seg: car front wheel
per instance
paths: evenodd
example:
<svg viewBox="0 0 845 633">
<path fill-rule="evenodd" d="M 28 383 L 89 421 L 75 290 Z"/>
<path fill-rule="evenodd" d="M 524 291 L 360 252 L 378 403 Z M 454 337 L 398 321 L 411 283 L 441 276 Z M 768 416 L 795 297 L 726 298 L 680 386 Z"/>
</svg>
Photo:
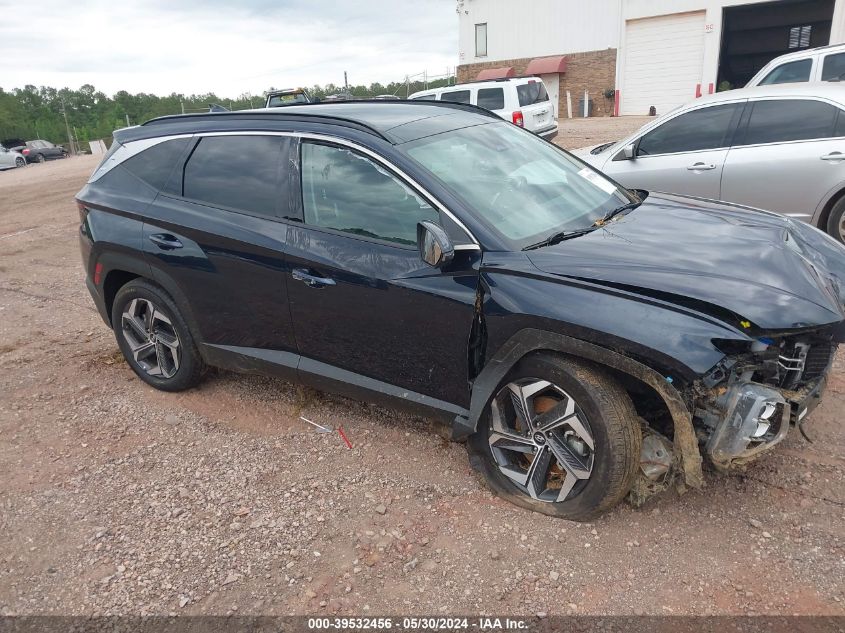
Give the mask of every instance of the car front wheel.
<svg viewBox="0 0 845 633">
<path fill-rule="evenodd" d="M 827 230 L 829 234 L 843 243 L 845 243 L 845 197 L 843 197 L 832 208 L 829 216 Z"/>
<path fill-rule="evenodd" d="M 537 354 L 522 360 L 500 386 L 468 444 L 471 462 L 497 494 L 522 507 L 548 515 L 578 521 L 586 521 L 608 510 L 621 501 L 630 489 L 640 463 L 641 433 L 633 404 L 625 391 L 610 377 L 597 367 L 552 354 Z"/>
<path fill-rule="evenodd" d="M 205 366 L 196 346 L 191 332 L 172 299 L 159 287 L 145 280 L 136 279 L 123 286 L 115 297 L 112 310 L 112 324 L 118 344 L 127 362 L 140 378 L 155 388 L 166 391 L 180 391 L 195 386 L 201 379 Z"/>
</svg>

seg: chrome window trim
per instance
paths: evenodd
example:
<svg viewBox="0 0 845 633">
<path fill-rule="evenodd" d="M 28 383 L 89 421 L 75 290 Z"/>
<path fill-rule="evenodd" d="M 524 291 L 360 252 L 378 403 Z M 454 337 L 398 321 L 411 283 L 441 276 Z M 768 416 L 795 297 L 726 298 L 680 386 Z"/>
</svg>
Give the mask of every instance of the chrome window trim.
<svg viewBox="0 0 845 633">
<path fill-rule="evenodd" d="M 365 155 L 397 175 L 441 212 L 450 218 L 467 236 L 473 243 L 455 245 L 455 250 L 481 251 L 480 244 L 467 226 L 433 195 L 408 174 L 388 160 L 377 153 L 353 141 L 329 135 L 306 132 L 291 132 L 240 130 L 238 131 L 217 131 L 171 135 L 133 141 L 124 144 L 102 165 L 94 172 L 88 182 L 93 183 L 115 167 L 138 153 L 165 141 L 181 138 L 224 136 L 280 136 L 321 141 L 349 147 Z"/>
</svg>

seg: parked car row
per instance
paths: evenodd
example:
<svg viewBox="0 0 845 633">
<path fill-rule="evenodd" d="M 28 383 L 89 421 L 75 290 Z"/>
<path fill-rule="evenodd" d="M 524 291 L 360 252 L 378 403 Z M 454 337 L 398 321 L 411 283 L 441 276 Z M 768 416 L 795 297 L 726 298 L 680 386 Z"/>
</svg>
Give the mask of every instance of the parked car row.
<svg viewBox="0 0 845 633">
<path fill-rule="evenodd" d="M 23 157 L 26 163 L 41 163 L 51 160 L 68 157 L 68 151 L 63 147 L 41 139 L 26 141 L 22 139 L 7 139 L 0 142 L 0 146 Z"/>
</svg>

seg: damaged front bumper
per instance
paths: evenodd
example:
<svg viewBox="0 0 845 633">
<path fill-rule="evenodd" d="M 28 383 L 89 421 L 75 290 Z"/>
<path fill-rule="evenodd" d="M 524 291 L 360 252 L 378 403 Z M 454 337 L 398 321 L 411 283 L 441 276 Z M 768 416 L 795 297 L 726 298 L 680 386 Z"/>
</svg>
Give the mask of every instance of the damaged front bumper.
<svg viewBox="0 0 845 633">
<path fill-rule="evenodd" d="M 718 470 L 728 470 L 740 467 L 777 445 L 786 437 L 792 424 L 800 425 L 806 417 L 820 403 L 826 384 L 826 374 L 797 390 L 789 390 L 753 382 L 739 381 L 722 388 L 707 409 L 697 411 L 697 416 L 705 431 L 705 454 Z"/>
</svg>

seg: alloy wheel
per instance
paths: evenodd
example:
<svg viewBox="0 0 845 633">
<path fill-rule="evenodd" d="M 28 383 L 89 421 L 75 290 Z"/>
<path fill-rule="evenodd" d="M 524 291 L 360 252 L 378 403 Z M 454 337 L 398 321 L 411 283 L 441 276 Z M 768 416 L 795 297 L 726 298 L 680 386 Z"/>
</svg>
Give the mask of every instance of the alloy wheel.
<svg viewBox="0 0 845 633">
<path fill-rule="evenodd" d="M 25 166 L 25 159 L 18 157 L 15 161 L 15 165 L 19 168 Z"/>
<path fill-rule="evenodd" d="M 840 218 L 838 226 L 839 238 L 841 242 L 845 243 L 845 212 Z"/>
<path fill-rule="evenodd" d="M 142 298 L 134 298 L 126 306 L 121 318 L 122 334 L 137 364 L 150 376 L 165 378 L 172 378 L 179 369 L 181 350 L 179 338 L 169 317 L 150 301 Z"/>
<path fill-rule="evenodd" d="M 593 435 L 586 417 L 572 397 L 559 387 L 546 380 L 527 378 L 508 384 L 499 391 L 491 405 L 491 423 L 488 441 L 495 462 L 502 474 L 534 499 L 546 502 L 560 502 L 580 493 L 593 471 L 595 447 Z"/>
</svg>

